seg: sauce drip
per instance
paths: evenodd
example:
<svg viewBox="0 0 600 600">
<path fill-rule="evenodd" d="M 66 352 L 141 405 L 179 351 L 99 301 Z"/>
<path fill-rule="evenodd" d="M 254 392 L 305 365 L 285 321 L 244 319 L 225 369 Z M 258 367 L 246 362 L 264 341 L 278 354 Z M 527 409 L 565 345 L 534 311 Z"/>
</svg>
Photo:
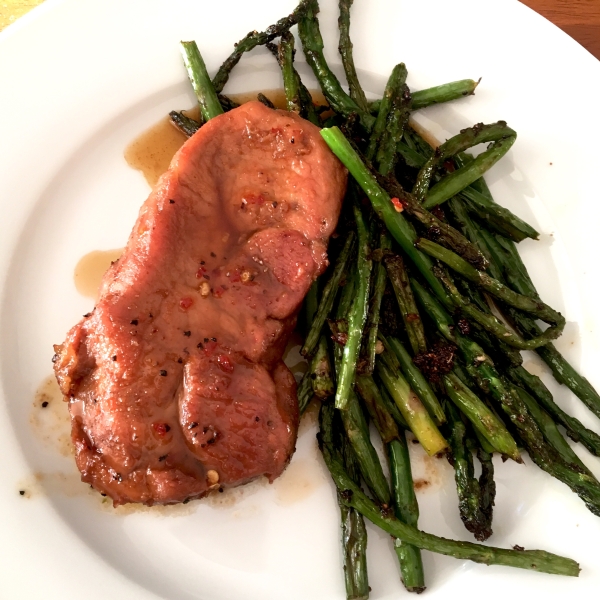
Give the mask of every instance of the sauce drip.
<svg viewBox="0 0 600 600">
<path fill-rule="evenodd" d="M 156 184 L 160 176 L 167 170 L 174 155 L 187 139 L 185 135 L 176 128 L 171 122 L 169 116 L 166 116 L 135 139 L 125 150 L 124 157 L 129 166 L 142 172 L 148 184 L 152 187 Z M 192 111 L 186 111 L 187 115 L 193 118 Z"/>
<path fill-rule="evenodd" d="M 77 264 L 74 271 L 74 281 L 77 291 L 84 296 L 97 300 L 100 286 L 103 276 L 112 263 L 121 256 L 123 249 L 115 249 L 102 251 L 98 250 L 90 252 L 82 257 Z"/>
<path fill-rule="evenodd" d="M 302 459 L 294 459 L 288 466 L 283 473 L 274 483 L 279 504 L 283 506 L 290 506 L 311 496 L 325 480 L 322 473 L 319 468 L 317 461 Z"/>
</svg>

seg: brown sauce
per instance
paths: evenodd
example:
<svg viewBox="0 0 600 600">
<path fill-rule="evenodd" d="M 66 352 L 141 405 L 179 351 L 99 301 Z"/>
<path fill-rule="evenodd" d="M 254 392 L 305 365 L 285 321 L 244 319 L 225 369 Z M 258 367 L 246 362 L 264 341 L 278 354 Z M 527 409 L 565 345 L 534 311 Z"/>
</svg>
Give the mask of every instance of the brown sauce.
<svg viewBox="0 0 600 600">
<path fill-rule="evenodd" d="M 166 116 L 135 139 L 125 150 L 124 157 L 129 166 L 142 172 L 148 184 L 152 187 L 156 184 L 159 178 L 168 168 L 173 156 L 186 140 L 186 136 L 182 133 L 171 123 L 170 118 Z"/>
<path fill-rule="evenodd" d="M 84 296 L 97 300 L 101 282 L 104 275 L 112 263 L 120 257 L 124 248 L 116 249 L 100 251 L 100 250 L 93 251 L 83 256 L 76 265 L 74 272 L 74 281 L 77 291 Z"/>
</svg>

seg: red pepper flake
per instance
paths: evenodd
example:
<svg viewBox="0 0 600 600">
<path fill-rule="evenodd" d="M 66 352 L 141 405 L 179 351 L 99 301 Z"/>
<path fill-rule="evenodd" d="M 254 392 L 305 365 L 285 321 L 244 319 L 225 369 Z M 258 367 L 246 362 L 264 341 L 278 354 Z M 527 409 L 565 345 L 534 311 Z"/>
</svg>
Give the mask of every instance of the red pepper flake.
<svg viewBox="0 0 600 600">
<path fill-rule="evenodd" d="M 186 297 L 181 299 L 179 303 L 180 307 L 184 310 L 188 310 L 193 304 L 194 303 L 193 299 L 189 297 Z"/>
<path fill-rule="evenodd" d="M 217 363 L 221 369 L 223 371 L 227 373 L 232 373 L 234 369 L 234 366 L 228 356 L 224 354 L 220 354 L 217 358 Z"/>
<path fill-rule="evenodd" d="M 420 320 L 420 316 L 418 314 L 414 313 L 409 313 L 406 318 L 408 322 L 412 322 Z"/>
<path fill-rule="evenodd" d="M 240 271 L 239 269 L 235 269 L 231 274 L 230 276 L 230 280 L 232 283 L 236 283 L 240 281 Z"/>
<path fill-rule="evenodd" d="M 213 296 L 217 298 L 221 298 L 226 290 L 227 289 L 223 286 L 218 286 L 217 288 L 213 290 Z"/>
<path fill-rule="evenodd" d="M 208 356 L 212 355 L 217 347 L 217 343 L 212 341 L 208 341 L 210 342 L 205 342 L 204 349 L 204 353 Z"/>
<path fill-rule="evenodd" d="M 402 202 L 396 197 L 394 197 L 390 199 L 396 211 L 400 213 L 404 211 L 404 206 Z"/>
<path fill-rule="evenodd" d="M 201 266 L 200 266 L 196 273 L 196 278 L 201 279 L 207 271 L 205 267 Z M 204 261 L 202 261 L 201 265 L 204 264 Z"/>
<path fill-rule="evenodd" d="M 169 425 L 165 423 L 160 423 L 156 422 L 158 423 L 153 423 L 153 427 L 156 433 L 159 437 L 164 437 L 170 430 L 171 429 Z"/>
<path fill-rule="evenodd" d="M 260 205 L 265 204 L 266 200 L 263 195 L 259 193 L 259 194 L 250 193 L 244 195 L 242 199 L 242 205 L 250 204 L 251 205 Z"/>
</svg>

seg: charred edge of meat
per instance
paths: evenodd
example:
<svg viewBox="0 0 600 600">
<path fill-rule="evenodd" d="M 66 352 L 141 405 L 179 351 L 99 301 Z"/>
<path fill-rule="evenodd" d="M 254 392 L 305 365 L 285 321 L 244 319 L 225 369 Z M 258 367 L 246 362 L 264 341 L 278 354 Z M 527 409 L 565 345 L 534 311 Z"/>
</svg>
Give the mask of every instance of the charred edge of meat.
<svg viewBox="0 0 600 600">
<path fill-rule="evenodd" d="M 443 375 L 449 373 L 453 369 L 455 357 L 457 349 L 454 345 L 442 342 L 437 342 L 429 351 L 423 352 L 416 355 L 413 360 L 414 363 L 428 380 L 434 383 L 438 383 Z"/>
</svg>

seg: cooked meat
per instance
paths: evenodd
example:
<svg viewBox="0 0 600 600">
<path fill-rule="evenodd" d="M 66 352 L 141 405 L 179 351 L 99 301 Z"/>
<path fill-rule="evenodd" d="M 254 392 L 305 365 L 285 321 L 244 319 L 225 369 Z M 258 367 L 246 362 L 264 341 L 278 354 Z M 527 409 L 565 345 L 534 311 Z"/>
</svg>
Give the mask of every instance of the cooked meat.
<svg viewBox="0 0 600 600">
<path fill-rule="evenodd" d="M 77 464 L 83 480 L 112 498 L 115 505 L 129 502 L 172 503 L 201 496 L 214 488 L 239 485 L 263 474 L 272 480 L 282 473 L 294 450 L 298 423 L 295 380 L 281 359 L 303 298 L 315 277 L 327 266 L 326 244 L 337 222 L 346 183 L 346 172 L 324 143 L 317 128 L 293 114 L 272 110 L 255 101 L 211 120 L 185 143 L 143 206 L 122 257 L 106 272 L 96 308 L 69 332 L 63 345 L 56 346 L 55 371 L 62 391 L 69 403 Z"/>
</svg>

